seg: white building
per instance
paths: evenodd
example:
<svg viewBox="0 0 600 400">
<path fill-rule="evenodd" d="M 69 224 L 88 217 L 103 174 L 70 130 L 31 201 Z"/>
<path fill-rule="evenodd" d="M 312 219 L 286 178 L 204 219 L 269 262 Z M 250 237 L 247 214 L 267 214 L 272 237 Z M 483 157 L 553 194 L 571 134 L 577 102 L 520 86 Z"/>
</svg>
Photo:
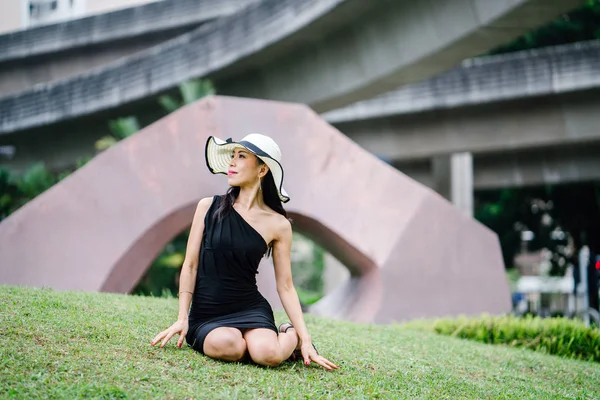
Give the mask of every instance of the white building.
<svg viewBox="0 0 600 400">
<path fill-rule="evenodd" d="M 66 20 L 80 18 L 89 15 L 103 13 L 120 9 L 160 0 L 0 0 L 0 34 L 23 29 L 35 26 L 54 23 Z"/>
</svg>

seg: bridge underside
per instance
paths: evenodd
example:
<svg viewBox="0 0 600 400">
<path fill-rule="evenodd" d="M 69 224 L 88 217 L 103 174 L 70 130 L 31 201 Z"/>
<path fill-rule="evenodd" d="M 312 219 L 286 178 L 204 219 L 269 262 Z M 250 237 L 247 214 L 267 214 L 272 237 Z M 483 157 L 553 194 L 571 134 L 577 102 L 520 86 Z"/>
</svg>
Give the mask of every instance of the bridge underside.
<svg viewBox="0 0 600 400">
<path fill-rule="evenodd" d="M 506 151 L 498 153 L 480 154 L 473 155 L 472 181 L 474 190 L 480 190 L 567 183 L 593 181 L 600 181 L 600 142 L 589 144 L 572 145 L 556 148 L 514 151 Z M 432 158 L 408 161 L 392 160 L 391 164 L 399 170 L 428 187 L 436 188 Z"/>
<path fill-rule="evenodd" d="M 473 156 L 473 186 L 477 189 L 595 180 L 600 179 L 600 119 L 600 91 L 590 91 L 446 110 L 440 110 L 396 117 L 378 118 L 335 124 L 338 129 L 366 150 L 391 163 L 401 171 L 429 187 L 435 187 L 432 171 L 432 160 L 439 155 L 469 151 Z M 19 172 L 37 160 L 44 160 L 48 167 L 59 170 L 71 166 L 79 156 L 95 153 L 94 142 L 105 134 L 104 125 L 96 125 L 98 130 L 92 129 L 73 135 L 78 126 L 87 122 L 83 120 L 66 123 L 52 135 L 53 140 L 47 140 L 43 129 L 29 135 L 10 135 L 4 143 L 15 147 L 14 158 L 0 162 Z"/>
<path fill-rule="evenodd" d="M 394 117 L 377 118 L 333 124 L 341 131 L 369 151 L 386 159 L 407 161 L 429 158 L 442 154 L 469 152 L 476 154 L 544 148 L 549 148 L 594 142 L 600 142 L 600 90 L 590 90 L 575 93 L 523 99 L 515 101 L 499 101 L 485 105 L 439 110 Z"/>
<path fill-rule="evenodd" d="M 240 12 L 229 15 L 176 38 L 80 75 L 47 84 L 0 99 L 0 133 L 15 134 L 43 126 L 47 131 L 62 121 L 104 115 L 111 118 L 122 113 L 123 108 L 141 103 L 173 89 L 181 82 L 190 78 L 209 77 L 215 81 L 220 93 L 235 96 L 276 100 L 306 104 L 320 113 L 386 92 L 408 83 L 421 81 L 450 68 L 467 58 L 479 55 L 524 33 L 581 4 L 582 0 L 564 0 L 549 2 L 541 0 L 521 0 L 503 1 L 469 0 L 373 2 L 369 0 L 330 0 L 319 2 L 307 0 L 264 0 Z"/>
</svg>

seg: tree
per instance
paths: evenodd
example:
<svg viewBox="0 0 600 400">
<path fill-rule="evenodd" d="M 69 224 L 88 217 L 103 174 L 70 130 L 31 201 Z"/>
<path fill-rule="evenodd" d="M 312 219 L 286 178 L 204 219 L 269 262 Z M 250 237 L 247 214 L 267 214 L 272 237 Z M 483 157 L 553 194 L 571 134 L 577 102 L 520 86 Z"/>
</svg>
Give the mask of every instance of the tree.
<svg viewBox="0 0 600 400">
<path fill-rule="evenodd" d="M 600 183 L 588 182 L 577 183 L 476 192 L 475 218 L 498 234 L 502 249 L 505 265 L 509 268 L 513 266 L 513 260 L 520 247 L 522 231 L 531 231 L 534 235 L 527 247 L 531 252 L 545 248 L 552 252 L 550 275 L 563 276 L 568 263 L 575 263 L 578 249 L 584 244 L 588 244 L 592 252 L 600 255 Z M 567 245 L 571 239 L 574 252 Z"/>
<path fill-rule="evenodd" d="M 498 47 L 489 52 L 489 54 L 497 54 L 517 51 L 548 46 L 552 46 L 589 40 L 600 39 L 600 0 L 589 0 L 582 6 L 568 13 L 563 14 L 549 23 L 510 42 L 504 45 Z"/>
<path fill-rule="evenodd" d="M 184 106 L 192 103 L 202 98 L 217 93 L 211 81 L 199 79 L 184 82 L 179 85 L 179 96 L 164 95 L 159 97 L 158 101 L 167 114 L 171 113 Z M 114 145 L 120 141 L 134 134 L 140 130 L 140 124 L 138 118 L 134 116 L 128 116 L 109 121 L 109 126 L 111 134 L 103 137 L 95 143 L 96 150 L 100 152 Z"/>
<path fill-rule="evenodd" d="M 192 103 L 206 96 L 215 94 L 216 90 L 210 81 L 204 80 L 192 80 L 182 83 L 179 87 L 180 99 L 174 96 L 170 96 L 166 95 L 159 97 L 158 101 L 165 110 L 170 113 L 184 106 Z"/>
</svg>

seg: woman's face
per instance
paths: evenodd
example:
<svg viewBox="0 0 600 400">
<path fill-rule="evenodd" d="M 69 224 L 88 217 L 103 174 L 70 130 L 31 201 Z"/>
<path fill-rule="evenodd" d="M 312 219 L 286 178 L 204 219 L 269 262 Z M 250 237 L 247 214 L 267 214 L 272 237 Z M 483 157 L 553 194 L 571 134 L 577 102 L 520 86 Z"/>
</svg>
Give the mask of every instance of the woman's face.
<svg viewBox="0 0 600 400">
<path fill-rule="evenodd" d="M 265 174 L 267 168 L 265 164 L 259 165 L 260 164 L 257 157 L 246 149 L 240 148 L 235 148 L 232 153 L 227 176 L 228 176 L 228 183 L 232 186 L 241 186 L 241 185 L 257 183 L 260 178 Z"/>
</svg>

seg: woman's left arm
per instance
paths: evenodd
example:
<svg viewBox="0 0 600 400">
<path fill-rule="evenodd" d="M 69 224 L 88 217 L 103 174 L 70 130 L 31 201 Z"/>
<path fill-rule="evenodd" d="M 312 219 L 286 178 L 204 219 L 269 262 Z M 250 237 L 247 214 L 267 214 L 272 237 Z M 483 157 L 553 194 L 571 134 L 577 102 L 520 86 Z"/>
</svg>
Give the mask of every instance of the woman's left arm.
<svg viewBox="0 0 600 400">
<path fill-rule="evenodd" d="M 305 364 L 308 365 L 312 361 L 320 365 L 329 370 L 339 368 L 334 364 L 318 354 L 312 344 L 311 339 L 305 323 L 299 299 L 292 280 L 291 265 L 290 257 L 292 240 L 292 229 L 289 221 L 286 218 L 278 230 L 273 247 L 273 258 L 277 291 L 284 308 L 301 341 L 301 349 Z"/>
</svg>

